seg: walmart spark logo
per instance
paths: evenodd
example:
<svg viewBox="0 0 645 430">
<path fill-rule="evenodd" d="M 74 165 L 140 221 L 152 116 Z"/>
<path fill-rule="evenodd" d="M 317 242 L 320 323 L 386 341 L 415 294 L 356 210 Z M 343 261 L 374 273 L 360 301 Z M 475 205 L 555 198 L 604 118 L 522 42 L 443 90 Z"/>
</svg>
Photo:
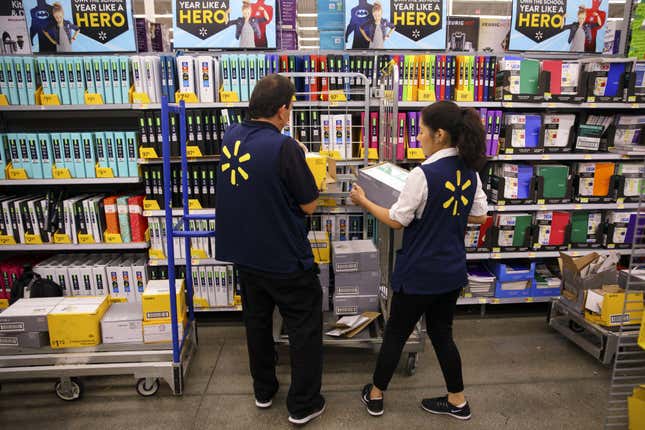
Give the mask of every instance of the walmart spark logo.
<svg viewBox="0 0 645 430">
<path fill-rule="evenodd" d="M 227 146 L 222 146 L 222 152 L 229 161 L 222 164 L 221 169 L 222 172 L 227 172 L 230 168 L 230 179 L 231 185 L 236 186 L 238 185 L 238 178 L 237 180 L 238 172 L 243 180 L 248 180 L 249 176 L 247 172 L 240 166 L 251 159 L 251 154 L 246 153 L 238 157 L 239 149 L 242 141 L 236 140 L 232 156 Z M 232 167 L 232 163 L 237 164 L 237 167 Z"/>
<path fill-rule="evenodd" d="M 458 213 L 459 201 L 464 207 L 469 204 L 469 200 L 461 193 L 469 188 L 472 184 L 470 179 L 469 179 L 461 185 L 461 171 L 457 169 L 456 174 L 456 186 L 450 181 L 446 181 L 444 185 L 446 189 L 456 194 L 447 199 L 443 204 L 443 209 L 449 209 L 452 205 L 452 215 L 457 217 Z M 459 194 L 459 198 L 456 197 L 457 192 Z"/>
</svg>

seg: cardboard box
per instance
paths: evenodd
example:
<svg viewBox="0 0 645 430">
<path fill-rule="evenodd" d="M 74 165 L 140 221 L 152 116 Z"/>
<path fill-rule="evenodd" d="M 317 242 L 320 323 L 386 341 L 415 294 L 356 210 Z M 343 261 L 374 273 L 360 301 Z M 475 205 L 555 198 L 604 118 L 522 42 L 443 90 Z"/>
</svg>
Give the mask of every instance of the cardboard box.
<svg viewBox="0 0 645 430">
<path fill-rule="evenodd" d="M 168 343 L 172 342 L 172 333 L 170 320 L 160 320 L 156 321 L 143 321 L 143 335 L 144 343 L 148 344 L 153 343 Z M 178 322 L 178 339 L 180 342 L 183 337 L 185 319 L 182 314 L 182 318 Z"/>
<path fill-rule="evenodd" d="M 319 278 L 322 288 L 327 287 L 327 289 L 330 285 L 330 264 L 328 263 L 322 263 L 324 264 L 319 264 L 319 269 L 320 271 Z"/>
<path fill-rule="evenodd" d="M 327 189 L 328 185 L 336 182 L 336 164 L 335 160 L 325 155 L 321 155 L 320 153 L 312 152 L 308 152 L 306 155 L 306 162 L 314 177 L 316 185 L 317 185 L 319 190 L 324 191 Z"/>
<path fill-rule="evenodd" d="M 631 325 L 641 323 L 643 312 L 643 292 L 631 292 L 626 296 L 624 290 L 617 285 L 608 285 L 600 289 L 596 289 L 588 290 L 586 294 L 585 307 L 585 319 L 594 323 L 607 327 L 619 326 L 622 323 Z M 625 304 L 626 299 L 628 303 Z"/>
<path fill-rule="evenodd" d="M 385 162 L 364 168 L 359 169 L 357 183 L 365 191 L 367 198 L 378 205 L 389 209 L 398 199 L 400 193 L 404 186 L 410 172 L 394 164 Z"/>
<path fill-rule="evenodd" d="M 573 257 L 561 251 L 560 256 L 563 283 L 562 294 L 562 300 L 564 304 L 582 313 L 585 307 L 586 290 L 595 289 L 600 289 L 604 285 L 612 285 L 617 283 L 617 271 L 614 269 L 605 271 L 592 275 L 583 277 L 582 274 L 586 267 L 597 260 L 599 256 L 596 252 L 580 257 Z"/>
<path fill-rule="evenodd" d="M 100 322 L 103 316 L 110 306 L 109 296 L 99 297 L 65 297 L 47 316 L 50 336 L 50 344 L 53 349 L 94 346 L 100 344 L 101 340 Z"/>
<path fill-rule="evenodd" d="M 150 280 L 142 296 L 142 308 L 144 321 L 156 321 L 166 319 L 170 319 L 171 315 L 169 287 L 169 280 Z M 186 307 L 184 287 L 184 280 L 177 279 L 175 284 L 176 292 L 176 308 L 178 319 L 183 317 L 186 312 Z"/>
<path fill-rule="evenodd" d="M 377 295 L 365 296 L 342 296 L 334 295 L 334 310 L 337 315 L 357 315 L 366 312 L 375 311 L 379 311 L 379 301 Z"/>
<path fill-rule="evenodd" d="M 308 239 L 311 245 L 313 256 L 314 254 L 314 261 L 319 264 L 325 263 L 329 263 L 331 254 L 330 250 L 331 246 L 329 236 L 326 231 L 310 231 L 308 234 Z"/>
<path fill-rule="evenodd" d="M 101 327 L 102 339 L 104 344 L 122 343 L 143 343 L 143 330 L 142 325 L 143 315 L 140 303 L 114 303 L 101 319 Z"/>
<path fill-rule="evenodd" d="M 378 294 L 380 279 L 380 275 L 378 271 L 371 271 L 369 272 L 361 272 L 339 273 L 335 275 L 335 294 L 338 296 L 343 296 L 352 295 L 356 296 L 361 295 L 374 295 Z"/>
<path fill-rule="evenodd" d="M 22 333 L 9 333 L 0 335 L 0 351 L 2 347 L 38 348 L 50 345 L 49 335 L 47 332 L 26 332 Z"/>
<path fill-rule="evenodd" d="M 349 272 L 369 272 L 378 270 L 378 252 L 374 244 L 371 240 L 353 240 L 351 241 L 338 241 L 332 242 L 332 257 L 334 273 Z"/>
<path fill-rule="evenodd" d="M 628 404 L 628 408 L 629 430 L 637 430 L 645 428 L 645 385 L 641 385 L 640 387 L 635 387 L 632 396 L 629 396 L 627 400 Z"/>
<path fill-rule="evenodd" d="M 329 298 L 329 288 L 324 286 L 322 288 L 322 311 L 327 313 L 330 309 Z"/>
<path fill-rule="evenodd" d="M 19 300 L 0 314 L 0 333 L 40 332 L 48 332 L 48 326 L 47 315 L 62 301 L 63 297 L 56 297 L 52 298 L 45 298 L 23 299 Z"/>
</svg>

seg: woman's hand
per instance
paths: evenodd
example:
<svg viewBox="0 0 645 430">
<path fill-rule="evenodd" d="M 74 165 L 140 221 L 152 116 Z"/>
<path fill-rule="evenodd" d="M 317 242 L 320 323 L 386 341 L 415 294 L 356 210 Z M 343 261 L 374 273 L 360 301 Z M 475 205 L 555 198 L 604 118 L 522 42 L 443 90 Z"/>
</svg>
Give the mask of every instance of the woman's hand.
<svg viewBox="0 0 645 430">
<path fill-rule="evenodd" d="M 350 192 L 350 197 L 354 204 L 361 206 L 363 206 L 365 199 L 366 201 L 366 196 L 364 191 L 361 187 L 356 184 L 353 184 L 353 186 Z"/>
</svg>

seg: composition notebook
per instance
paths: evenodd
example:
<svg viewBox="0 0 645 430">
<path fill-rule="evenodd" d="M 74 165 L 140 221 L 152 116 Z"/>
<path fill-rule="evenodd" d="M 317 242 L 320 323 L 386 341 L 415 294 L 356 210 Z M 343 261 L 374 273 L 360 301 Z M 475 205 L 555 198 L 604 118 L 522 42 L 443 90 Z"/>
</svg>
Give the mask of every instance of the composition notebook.
<svg viewBox="0 0 645 430">
<path fill-rule="evenodd" d="M 523 59 L 520 64 L 520 94 L 537 94 L 539 85 L 540 67 L 540 60 L 535 60 Z"/>
<path fill-rule="evenodd" d="M 538 165 L 536 168 L 536 175 L 544 178 L 543 198 L 565 198 L 566 196 L 568 178 L 569 174 L 569 170 L 568 166 L 562 165 Z"/>
</svg>

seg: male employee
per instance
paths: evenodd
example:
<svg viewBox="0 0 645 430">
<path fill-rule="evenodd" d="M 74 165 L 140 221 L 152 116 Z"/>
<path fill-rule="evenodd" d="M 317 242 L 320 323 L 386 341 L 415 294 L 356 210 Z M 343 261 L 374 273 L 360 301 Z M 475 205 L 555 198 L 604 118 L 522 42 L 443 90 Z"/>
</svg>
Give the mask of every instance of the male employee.
<svg viewBox="0 0 645 430">
<path fill-rule="evenodd" d="M 287 398 L 290 423 L 305 424 L 322 414 L 325 408 L 325 400 L 320 394 L 322 370 L 322 292 L 307 235 L 305 216 L 314 212 L 319 194 L 312 174 L 307 166 L 303 149 L 295 140 L 280 133 L 289 121 L 295 88 L 288 78 L 274 74 L 262 78 L 253 89 L 249 104 L 249 120 L 231 126 L 226 130 L 222 144 L 222 157 L 218 168 L 216 202 L 217 224 L 217 260 L 234 262 L 239 273 L 250 366 L 253 381 L 256 407 L 269 408 L 279 386 L 275 372 L 274 343 L 272 335 L 272 317 L 276 304 L 287 326 L 290 345 L 291 367 L 291 385 Z"/>
</svg>

